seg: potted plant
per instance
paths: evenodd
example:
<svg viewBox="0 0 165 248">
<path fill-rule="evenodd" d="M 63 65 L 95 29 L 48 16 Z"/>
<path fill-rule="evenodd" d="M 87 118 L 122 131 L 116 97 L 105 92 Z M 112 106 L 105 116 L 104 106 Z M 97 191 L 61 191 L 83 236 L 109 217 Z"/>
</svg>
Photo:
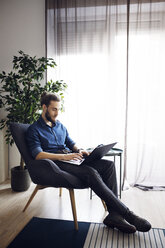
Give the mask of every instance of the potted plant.
<svg viewBox="0 0 165 248">
<path fill-rule="evenodd" d="M 42 57 L 40 58 L 32 57 L 22 51 L 19 51 L 19 56 L 13 56 L 13 70 L 7 74 L 4 70 L 0 74 L 0 108 L 4 108 L 6 110 L 7 114 L 6 118 L 0 120 L 0 130 L 7 126 L 5 137 L 6 143 L 12 145 L 14 142 L 12 138 L 9 126 L 11 122 L 27 123 L 30 124 L 37 120 L 40 114 L 40 96 L 44 91 L 55 92 L 61 97 L 62 103 L 62 109 L 63 107 L 63 100 L 64 96 L 63 93 L 67 86 L 62 80 L 56 81 L 51 80 L 46 82 L 44 86 L 41 85 L 41 80 L 43 80 L 46 71 L 48 67 L 55 68 L 56 64 L 52 58 L 48 58 Z M 21 157 L 20 161 L 20 165 L 12 168 L 11 173 L 11 183 L 13 191 L 22 191 L 27 190 L 30 185 L 30 181 L 28 173 L 22 157 Z M 15 180 L 15 173 L 17 174 Z"/>
</svg>

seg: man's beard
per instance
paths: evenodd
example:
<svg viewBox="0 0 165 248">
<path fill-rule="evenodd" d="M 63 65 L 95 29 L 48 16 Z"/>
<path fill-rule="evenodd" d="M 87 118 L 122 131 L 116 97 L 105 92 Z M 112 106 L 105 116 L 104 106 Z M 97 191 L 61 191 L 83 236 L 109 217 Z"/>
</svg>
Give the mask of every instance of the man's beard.
<svg viewBox="0 0 165 248">
<path fill-rule="evenodd" d="M 55 124 L 55 120 L 52 120 L 51 116 L 50 115 L 48 109 L 45 114 L 46 119 L 52 123 L 53 124 Z"/>
</svg>

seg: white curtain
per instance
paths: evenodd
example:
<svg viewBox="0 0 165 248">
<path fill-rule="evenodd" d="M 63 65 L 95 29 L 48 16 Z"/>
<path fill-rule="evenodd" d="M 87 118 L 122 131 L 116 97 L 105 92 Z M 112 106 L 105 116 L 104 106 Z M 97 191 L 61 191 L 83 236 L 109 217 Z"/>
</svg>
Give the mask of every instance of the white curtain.
<svg viewBox="0 0 165 248">
<path fill-rule="evenodd" d="M 124 129 L 125 87 L 126 47 L 126 42 L 125 27 L 119 26 L 121 19 L 125 22 L 126 14 L 126 5 L 113 6 L 91 6 L 90 1 L 84 6 L 80 5 L 82 1 L 73 1 L 54 1 L 59 3 L 56 9 L 48 9 L 48 29 L 52 27 L 48 34 L 48 56 L 54 57 L 58 65 L 57 70 L 57 74 L 58 78 L 63 79 L 68 85 L 68 90 L 65 96 L 65 112 L 61 118 L 68 128 L 71 135 L 82 147 L 86 147 L 95 146 L 101 143 L 106 143 L 118 141 L 118 147 L 123 147 Z M 48 70 L 48 78 L 53 77 L 52 73 Z M 54 33 L 50 32 L 55 28 L 55 40 Z M 52 16 L 55 16 L 55 25 Z M 49 49 L 52 45 L 54 50 Z M 123 37 L 121 40 L 118 35 Z M 121 50 L 123 56 L 120 56 Z M 53 36 L 54 42 L 51 41 Z"/>
<path fill-rule="evenodd" d="M 164 151 L 165 145 L 165 117 L 164 113 L 165 101 L 165 71 L 164 67 L 165 55 L 165 2 L 157 2 L 153 1 L 152 3 L 130 4 L 130 22 L 129 45 L 129 78 L 128 109 L 128 143 L 127 152 L 128 156 L 127 161 L 127 179 L 131 184 L 135 184 L 135 183 L 148 186 L 165 186 L 165 155 Z"/>
<path fill-rule="evenodd" d="M 130 184 L 165 185 L 165 171 L 163 164 L 165 161 L 163 150 L 164 138 L 164 120 L 163 111 L 164 101 L 163 97 L 164 93 L 163 55 L 164 51 L 163 40 L 164 42 L 164 12 L 165 8 L 164 3 L 135 3 L 130 3 L 130 13 L 128 13 L 128 5 L 127 0 L 120 1 L 92 0 L 88 1 L 68 0 L 67 1 L 47 0 L 47 56 L 54 58 L 58 66 L 55 75 L 49 69 L 48 74 L 48 78 L 63 79 L 68 85 L 68 89 L 65 95 L 65 111 L 59 118 L 66 126 L 72 138 L 77 142 L 79 146 L 86 148 L 95 146 L 101 143 L 107 144 L 116 141 L 118 142 L 117 147 L 125 150 L 125 172 L 127 180 Z M 127 22 L 128 14 L 130 19 L 129 26 L 129 36 L 127 32 L 128 23 Z M 127 43 L 129 37 L 129 52 L 128 54 Z M 125 130 L 127 130 L 127 135 L 125 138 Z M 129 59 L 127 65 L 127 54 Z M 128 109 L 126 104 L 128 100 Z M 126 90 L 128 85 L 128 93 Z"/>
</svg>

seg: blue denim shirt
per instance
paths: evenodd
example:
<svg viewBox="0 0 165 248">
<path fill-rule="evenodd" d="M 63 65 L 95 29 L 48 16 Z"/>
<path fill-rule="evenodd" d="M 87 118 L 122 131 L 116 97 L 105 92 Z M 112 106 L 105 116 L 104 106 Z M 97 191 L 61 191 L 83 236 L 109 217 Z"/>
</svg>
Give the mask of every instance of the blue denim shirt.
<svg viewBox="0 0 165 248">
<path fill-rule="evenodd" d="M 27 143 L 31 153 L 34 158 L 36 157 L 38 153 L 43 152 L 41 151 L 52 153 L 58 153 L 58 151 L 60 151 L 64 149 L 72 150 L 72 149 L 75 144 L 75 142 L 70 138 L 67 130 L 64 126 L 60 121 L 56 121 L 55 125 L 52 127 L 46 124 L 41 115 L 40 118 L 29 127 L 26 133 L 26 137 Z"/>
</svg>

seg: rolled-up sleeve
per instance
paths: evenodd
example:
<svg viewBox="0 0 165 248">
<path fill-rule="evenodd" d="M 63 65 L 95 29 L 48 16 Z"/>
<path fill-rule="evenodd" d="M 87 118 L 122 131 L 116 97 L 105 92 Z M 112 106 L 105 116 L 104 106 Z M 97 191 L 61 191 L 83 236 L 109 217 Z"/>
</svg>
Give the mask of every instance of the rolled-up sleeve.
<svg viewBox="0 0 165 248">
<path fill-rule="evenodd" d="M 41 148 L 41 144 L 37 130 L 34 128 L 33 128 L 30 126 L 27 131 L 26 134 L 26 138 L 29 149 L 33 158 L 36 158 L 37 154 L 38 154 L 43 151 L 42 146 Z"/>
<path fill-rule="evenodd" d="M 73 146 L 76 144 L 70 137 L 67 130 L 66 131 L 66 135 L 65 144 L 66 144 L 68 148 L 72 150 Z"/>
</svg>

